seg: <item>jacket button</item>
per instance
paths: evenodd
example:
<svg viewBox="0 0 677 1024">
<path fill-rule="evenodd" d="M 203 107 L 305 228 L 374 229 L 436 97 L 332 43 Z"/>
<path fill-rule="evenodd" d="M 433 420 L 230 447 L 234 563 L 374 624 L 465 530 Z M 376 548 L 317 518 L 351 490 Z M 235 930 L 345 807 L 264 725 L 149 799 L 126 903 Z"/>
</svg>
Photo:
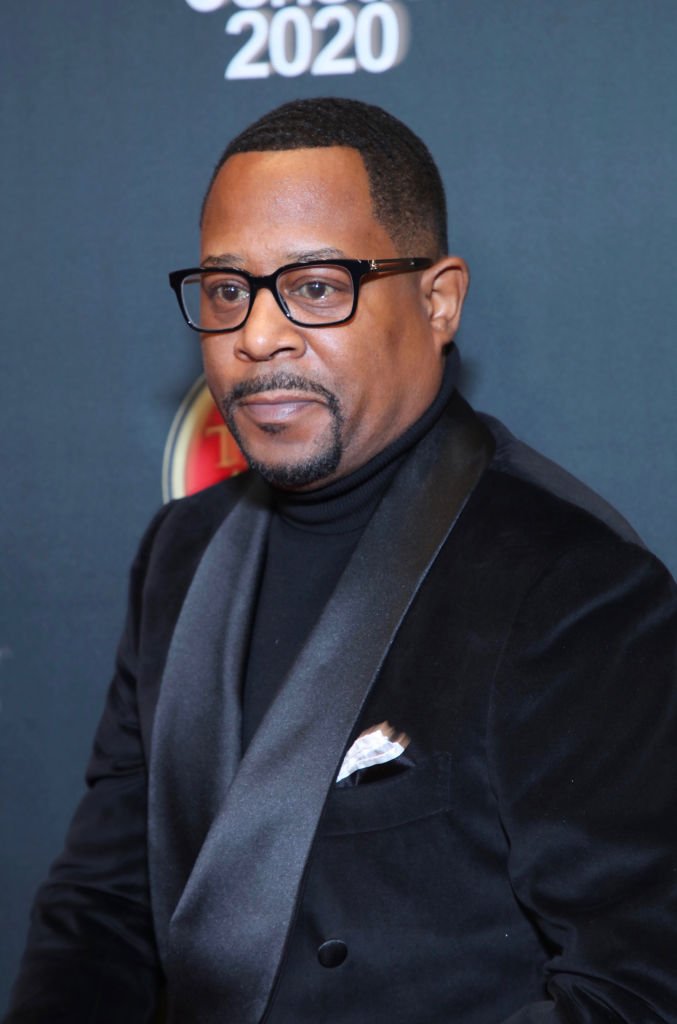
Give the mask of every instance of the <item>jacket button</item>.
<svg viewBox="0 0 677 1024">
<path fill-rule="evenodd" d="M 318 959 L 321 965 L 327 968 L 332 968 L 337 967 L 345 961 L 348 951 L 346 944 L 342 941 L 337 939 L 330 939 L 321 944 L 318 949 Z"/>
</svg>

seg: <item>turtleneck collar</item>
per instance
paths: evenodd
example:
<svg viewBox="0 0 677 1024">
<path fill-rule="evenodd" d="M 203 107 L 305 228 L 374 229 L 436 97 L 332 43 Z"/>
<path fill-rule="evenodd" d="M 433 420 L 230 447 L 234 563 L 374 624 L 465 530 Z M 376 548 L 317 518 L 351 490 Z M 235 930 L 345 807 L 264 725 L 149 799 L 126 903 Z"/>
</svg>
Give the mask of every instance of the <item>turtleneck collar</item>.
<svg viewBox="0 0 677 1024">
<path fill-rule="evenodd" d="M 460 362 L 456 347 L 452 346 L 447 354 L 442 382 L 436 397 L 426 411 L 402 434 L 365 464 L 346 476 L 314 490 L 300 493 L 272 489 L 274 512 L 289 525 L 305 531 L 324 533 L 346 533 L 363 528 L 406 454 L 431 429 L 448 403 L 457 381 Z"/>
</svg>

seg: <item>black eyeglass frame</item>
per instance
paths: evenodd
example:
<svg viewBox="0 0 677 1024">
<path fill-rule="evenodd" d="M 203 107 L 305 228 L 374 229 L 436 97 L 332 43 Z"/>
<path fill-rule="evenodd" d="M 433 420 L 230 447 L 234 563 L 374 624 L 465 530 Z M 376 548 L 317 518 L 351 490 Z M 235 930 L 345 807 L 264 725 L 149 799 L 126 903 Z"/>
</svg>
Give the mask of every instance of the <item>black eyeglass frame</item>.
<svg viewBox="0 0 677 1024">
<path fill-rule="evenodd" d="M 284 315 L 297 326 L 308 328 L 320 328 L 335 326 L 349 321 L 356 311 L 360 287 L 363 278 L 370 275 L 419 271 L 431 267 L 434 261 L 426 257 L 360 260 L 356 259 L 332 259 L 305 261 L 284 265 L 268 275 L 256 276 L 244 270 L 230 267 L 198 267 L 176 270 L 169 273 L 169 283 L 176 296 L 183 317 L 189 327 L 195 331 L 207 334 L 223 334 L 239 330 L 247 321 L 259 289 L 267 289 L 272 293 Z M 353 300 L 350 312 L 339 320 L 319 323 L 307 323 L 292 316 L 277 288 L 277 280 L 285 272 L 311 266 L 338 266 L 348 271 L 353 281 Z M 184 302 L 182 288 L 184 281 L 188 276 L 233 273 L 245 279 L 249 286 L 249 303 L 243 319 L 235 326 L 217 329 L 200 327 L 192 321 Z"/>
</svg>

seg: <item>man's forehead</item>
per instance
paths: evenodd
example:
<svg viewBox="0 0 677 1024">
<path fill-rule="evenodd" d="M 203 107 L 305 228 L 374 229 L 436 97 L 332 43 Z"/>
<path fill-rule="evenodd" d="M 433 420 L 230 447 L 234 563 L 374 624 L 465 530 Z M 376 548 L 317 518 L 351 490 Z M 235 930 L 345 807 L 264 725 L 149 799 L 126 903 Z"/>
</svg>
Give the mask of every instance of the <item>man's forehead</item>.
<svg viewBox="0 0 677 1024">
<path fill-rule="evenodd" d="M 255 151 L 234 154 L 225 161 L 215 179 L 207 201 L 208 206 L 214 196 L 225 190 L 237 189 L 250 191 L 253 197 L 266 189 L 283 196 L 297 189 L 321 195 L 327 188 L 337 191 L 369 193 L 369 181 L 364 163 L 359 152 L 351 147 L 320 147 L 299 149 Z"/>
<path fill-rule="evenodd" d="M 321 248 L 289 249 L 284 255 L 285 263 L 310 263 L 335 259 L 344 259 L 349 258 L 348 253 L 342 249 L 331 247 L 323 247 Z M 221 252 L 217 254 L 208 254 L 203 260 L 203 265 L 216 268 L 228 267 L 233 268 L 245 268 L 246 258 L 237 252 Z"/>
<path fill-rule="evenodd" d="M 250 266 L 252 259 L 272 267 L 308 259 L 384 257 L 395 253 L 384 226 L 375 218 L 367 174 L 359 152 L 348 147 L 269 151 L 235 154 L 225 162 L 215 180 L 205 208 L 202 227 L 202 259 L 232 266 Z"/>
</svg>

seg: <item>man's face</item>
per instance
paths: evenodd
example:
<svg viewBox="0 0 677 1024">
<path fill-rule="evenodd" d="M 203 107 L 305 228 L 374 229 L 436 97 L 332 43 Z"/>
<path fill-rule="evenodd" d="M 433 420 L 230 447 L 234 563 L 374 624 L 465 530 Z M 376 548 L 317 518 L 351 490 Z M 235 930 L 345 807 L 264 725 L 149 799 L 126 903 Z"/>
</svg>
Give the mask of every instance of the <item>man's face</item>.
<svg viewBox="0 0 677 1024">
<path fill-rule="evenodd" d="M 249 461 L 273 484 L 295 490 L 322 485 L 361 466 L 413 423 L 434 398 L 441 382 L 444 343 L 448 340 L 431 316 L 431 271 L 372 277 L 362 283 L 356 312 L 351 320 L 335 327 L 297 327 L 287 319 L 268 290 L 259 291 L 245 326 L 229 334 L 203 336 L 203 356 L 207 380 L 214 398 Z M 384 227 L 373 216 L 366 171 L 358 151 L 344 147 L 238 154 L 226 161 L 210 193 L 203 219 L 201 265 L 217 262 L 258 275 L 268 274 L 285 264 L 312 259 L 343 258 L 378 259 L 426 254 L 398 252 Z"/>
</svg>

